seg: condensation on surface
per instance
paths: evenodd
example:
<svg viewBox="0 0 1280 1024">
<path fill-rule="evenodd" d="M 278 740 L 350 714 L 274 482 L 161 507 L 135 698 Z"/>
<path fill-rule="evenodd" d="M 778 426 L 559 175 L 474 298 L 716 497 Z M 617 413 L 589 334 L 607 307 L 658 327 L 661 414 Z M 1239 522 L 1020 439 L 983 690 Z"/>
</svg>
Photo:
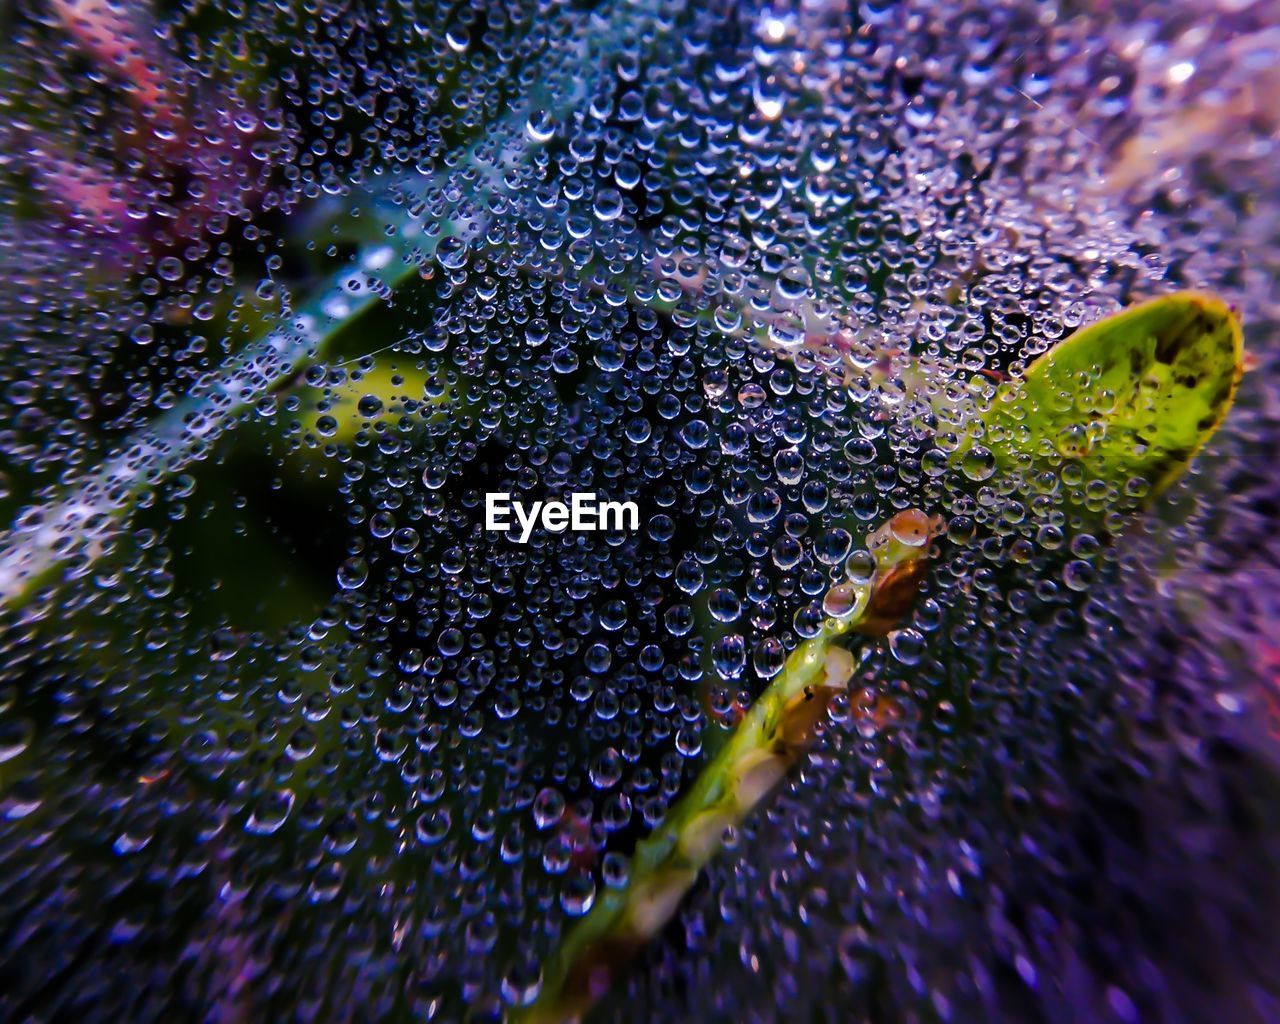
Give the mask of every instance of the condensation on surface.
<svg viewBox="0 0 1280 1024">
<path fill-rule="evenodd" d="M 1275 644 L 1277 371 L 1276 28 L 1269 4 L 743 4 L 607 3 L 158 5 L 56 0 L 6 10 L 0 97 L 1 502 L 11 526 L 0 543 L 0 1015 L 8 1019 L 499 1019 L 538 998 L 544 961 L 605 891 L 626 886 L 635 844 L 661 824 L 736 722 L 868 567 L 867 534 L 907 507 L 945 517 L 948 543 L 911 615 L 886 637 L 855 644 L 856 672 L 813 753 L 774 802 L 734 832 L 670 925 L 594 1012 L 604 1019 L 1103 1020 L 1274 1020 L 1280 648 Z M 1004 485 L 985 447 L 953 459 L 966 425 L 998 386 L 1074 330 L 1137 300 L 1183 288 L 1216 290 L 1242 312 L 1251 367 L 1230 420 L 1185 478 L 1124 541 L 1070 526 L 1081 483 L 1064 474 Z M 584 490 L 640 508 L 638 531 L 535 533 L 526 545 L 484 530 L 484 494 L 500 490 L 530 502 Z"/>
</svg>

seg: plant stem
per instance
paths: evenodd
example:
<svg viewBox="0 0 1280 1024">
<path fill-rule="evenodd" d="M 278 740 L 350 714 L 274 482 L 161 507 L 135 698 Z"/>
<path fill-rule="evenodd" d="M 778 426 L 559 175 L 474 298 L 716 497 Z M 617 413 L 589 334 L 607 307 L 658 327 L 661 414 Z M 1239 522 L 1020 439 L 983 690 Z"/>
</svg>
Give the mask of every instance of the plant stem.
<svg viewBox="0 0 1280 1024">
<path fill-rule="evenodd" d="M 910 610 L 942 522 L 915 509 L 900 513 L 868 537 L 868 547 L 875 556 L 875 571 L 869 580 L 842 585 L 841 613 L 826 619 L 819 634 L 805 641 L 789 656 L 782 670 L 739 722 L 728 741 L 699 775 L 692 788 L 674 805 L 660 827 L 637 845 L 625 885 L 602 894 L 589 912 L 569 933 L 545 966 L 540 994 L 532 1004 L 512 1015 L 527 1024 L 550 1024 L 579 1018 L 606 989 L 628 960 L 664 927 L 708 860 L 722 848 L 725 832 L 740 825 L 779 785 L 812 745 L 831 699 L 843 692 L 855 668 L 854 656 L 836 642 L 851 634 L 882 635 Z"/>
<path fill-rule="evenodd" d="M 1184 291 L 1132 307 L 1080 330 L 1029 366 L 1024 377 L 993 389 L 991 401 L 974 416 L 959 416 L 956 426 L 967 427 L 952 454 L 953 462 L 971 461 L 971 472 L 986 468 L 987 459 L 1014 477 L 1068 465 L 1089 485 L 1080 501 L 1066 494 L 1074 513 L 1073 532 L 1108 531 L 1126 514 L 1140 509 L 1182 473 L 1194 453 L 1213 435 L 1232 403 L 1242 368 L 1240 324 L 1232 309 L 1213 296 Z M 835 604 L 843 613 L 827 619 L 818 635 L 802 643 L 656 831 L 637 846 L 626 883 L 604 894 L 547 960 L 538 997 L 512 1015 L 526 1024 L 552 1024 L 579 1019 L 606 990 L 625 964 L 669 922 L 703 867 L 722 846 L 725 831 L 741 824 L 778 786 L 811 746 L 830 701 L 844 689 L 855 668 L 852 655 L 835 642 L 853 632 L 882 636 L 910 610 L 942 520 L 915 510 L 900 513 L 867 538 L 876 563 L 870 581 L 846 584 Z M 990 446 L 973 466 L 978 441 Z M 944 418 L 955 411 L 941 401 L 936 411 Z"/>
</svg>

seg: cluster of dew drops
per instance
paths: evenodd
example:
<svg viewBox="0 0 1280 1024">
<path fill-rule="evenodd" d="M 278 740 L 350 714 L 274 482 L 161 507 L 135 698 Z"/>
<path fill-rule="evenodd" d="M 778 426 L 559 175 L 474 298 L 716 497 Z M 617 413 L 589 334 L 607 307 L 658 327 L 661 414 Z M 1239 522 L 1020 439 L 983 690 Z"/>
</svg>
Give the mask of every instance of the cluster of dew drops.
<svg viewBox="0 0 1280 1024">
<path fill-rule="evenodd" d="M 1133 692 L 1167 666 L 1136 611 L 1174 627 L 1138 546 L 1127 554 L 1086 533 L 1065 539 L 1062 489 L 999 488 L 985 448 L 952 459 L 961 428 L 935 410 L 983 397 L 1080 324 L 1170 286 L 1232 287 L 1248 313 L 1274 315 L 1260 282 L 1276 260 L 1262 213 L 1240 227 L 1231 193 L 1196 205 L 1198 178 L 1107 185 L 1135 172 L 1129 140 L 1160 128 L 1213 33 L 1266 33 L 1249 3 L 1207 22 L 1072 16 L 1050 4 L 927 4 L 423 3 L 126 4 L 34 0 L 10 13 L 0 64 L 0 266 L 5 274 L 0 493 L 18 545 L 53 530 L 68 581 L 4 617 L 0 661 L 0 1016 L 156 1019 L 199 1012 L 321 1020 L 497 1018 L 538 998 L 545 958 L 606 891 L 627 886 L 635 844 L 661 824 L 738 719 L 874 565 L 866 535 L 907 508 L 943 517 L 940 563 L 907 622 L 861 647 L 850 695 L 835 702 L 816 755 L 773 808 L 725 839 L 728 852 L 604 1013 L 819 1016 L 838 999 L 885 1020 L 1037 1016 L 1075 969 L 1081 1001 L 1062 1020 L 1165 1013 L 1178 955 L 1119 913 L 1101 918 L 1097 948 L 1069 958 L 1094 902 L 1144 884 L 1102 855 L 1121 797 L 1171 759 L 1181 773 L 1147 805 L 1158 837 L 1192 825 L 1221 861 L 1257 866 L 1218 798 L 1184 811 L 1180 793 L 1224 772 L 1208 752 L 1242 707 L 1230 693 L 1150 725 Z M 638 529 L 500 534 L 484 530 L 487 492 L 533 503 L 584 491 L 638 507 Z M 1169 577 L 1199 568 L 1195 531 L 1221 527 L 1208 486 L 1187 496 Z M 1219 886 L 1231 914 L 1239 889 L 1207 870 L 1185 896 L 1195 911 Z M 56 522 L 44 509 L 101 480 L 86 516 Z M 1243 190 L 1266 148 L 1219 149 Z M 1224 249 L 1231 230 L 1258 237 L 1252 270 Z M 1176 889 L 1151 870 L 1152 917 Z M 1199 862 L 1172 842 L 1171 878 Z M 93 475 L 119 451 L 125 471 Z M 1243 55 L 1261 69 L 1265 39 Z"/>
</svg>

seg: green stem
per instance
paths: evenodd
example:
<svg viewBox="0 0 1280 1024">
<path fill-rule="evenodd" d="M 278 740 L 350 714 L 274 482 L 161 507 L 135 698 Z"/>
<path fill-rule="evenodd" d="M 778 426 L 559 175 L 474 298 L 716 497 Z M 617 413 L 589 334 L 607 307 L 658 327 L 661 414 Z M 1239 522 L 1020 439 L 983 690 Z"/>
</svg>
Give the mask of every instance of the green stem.
<svg viewBox="0 0 1280 1024">
<path fill-rule="evenodd" d="M 531 1024 L 550 1024 L 579 1018 L 605 990 L 626 962 L 664 927 L 707 862 L 722 848 L 725 830 L 739 826 L 779 785 L 812 745 L 831 699 L 843 692 L 854 670 L 854 656 L 836 642 L 856 632 L 879 636 L 909 611 L 942 521 L 912 510 L 899 514 L 867 538 L 876 560 L 871 579 L 842 585 L 837 596 L 839 614 L 827 617 L 818 635 L 805 641 L 790 656 L 779 674 L 745 714 L 726 743 L 702 771 L 692 788 L 675 804 L 659 828 L 636 846 L 625 885 L 605 892 L 569 933 L 546 965 L 539 995 L 531 1005 L 515 1012 L 514 1018 Z"/>
<path fill-rule="evenodd" d="M 1029 366 L 1024 376 L 994 389 L 978 408 L 959 409 L 938 396 L 934 404 L 939 420 L 958 428 L 952 458 L 975 481 L 999 469 L 1016 482 L 1043 472 L 1072 479 L 1063 496 L 1072 513 L 1072 533 L 1106 532 L 1173 482 L 1221 423 L 1232 401 L 1242 368 L 1240 324 L 1233 311 L 1214 296 L 1178 292 L 1123 311 L 1082 329 Z M 843 691 L 854 669 L 853 657 L 836 642 L 853 631 L 882 636 L 910 610 L 940 521 L 913 510 L 897 516 L 867 538 L 876 566 L 869 582 L 846 584 L 827 607 L 843 613 L 827 619 L 818 635 L 802 643 L 657 830 L 637 846 L 627 883 L 604 894 L 547 960 L 538 997 L 512 1016 L 529 1024 L 550 1024 L 579 1019 L 606 990 L 623 966 L 662 929 L 711 857 L 722 847 L 725 830 L 740 825 L 778 786 L 811 746 L 831 698 Z M 913 383 L 928 388 L 926 375 Z"/>
</svg>

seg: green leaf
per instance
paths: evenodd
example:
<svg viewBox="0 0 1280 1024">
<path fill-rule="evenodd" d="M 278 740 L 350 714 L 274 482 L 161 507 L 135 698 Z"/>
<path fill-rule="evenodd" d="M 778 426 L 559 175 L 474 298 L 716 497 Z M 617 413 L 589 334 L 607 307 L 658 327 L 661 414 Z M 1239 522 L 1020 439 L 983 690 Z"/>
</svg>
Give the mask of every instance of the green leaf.
<svg viewBox="0 0 1280 1024">
<path fill-rule="evenodd" d="M 955 454 L 982 478 L 1000 470 L 1020 472 L 1059 471 L 1070 502 L 1076 493 L 1098 513 L 1123 508 L 1126 499 L 1145 500 L 1171 483 L 1224 420 L 1243 369 L 1239 321 L 1226 304 L 1207 294 L 1179 293 L 1128 309 L 1079 331 L 1034 362 L 1022 378 L 1000 386 Z M 841 645 L 853 633 L 882 636 L 909 614 L 943 522 L 914 508 L 900 513 L 866 538 L 876 564 L 871 579 L 836 587 L 826 607 L 844 609 L 826 620 L 819 634 L 800 645 L 657 829 L 637 846 L 626 886 L 606 893 L 587 916 L 566 934 L 544 965 L 542 990 L 533 1004 L 512 1014 L 525 1024 L 556 1024 L 581 1018 L 640 948 L 657 935 L 709 860 L 719 851 L 725 830 L 740 823 L 770 796 L 814 742 L 816 725 L 853 673 L 854 659 Z"/>
<path fill-rule="evenodd" d="M 1134 492 L 1132 481 L 1142 481 L 1153 496 L 1172 484 L 1225 418 L 1243 371 L 1241 330 L 1237 315 L 1222 300 L 1208 294 L 1181 292 L 1140 304 L 1085 327 L 1034 361 L 1022 378 L 1001 385 L 980 421 L 980 445 L 988 449 L 1003 469 L 1037 472 L 1050 467 L 1095 495 L 1102 489 Z M 979 450 L 975 444 L 963 456 L 971 460 Z"/>
</svg>

